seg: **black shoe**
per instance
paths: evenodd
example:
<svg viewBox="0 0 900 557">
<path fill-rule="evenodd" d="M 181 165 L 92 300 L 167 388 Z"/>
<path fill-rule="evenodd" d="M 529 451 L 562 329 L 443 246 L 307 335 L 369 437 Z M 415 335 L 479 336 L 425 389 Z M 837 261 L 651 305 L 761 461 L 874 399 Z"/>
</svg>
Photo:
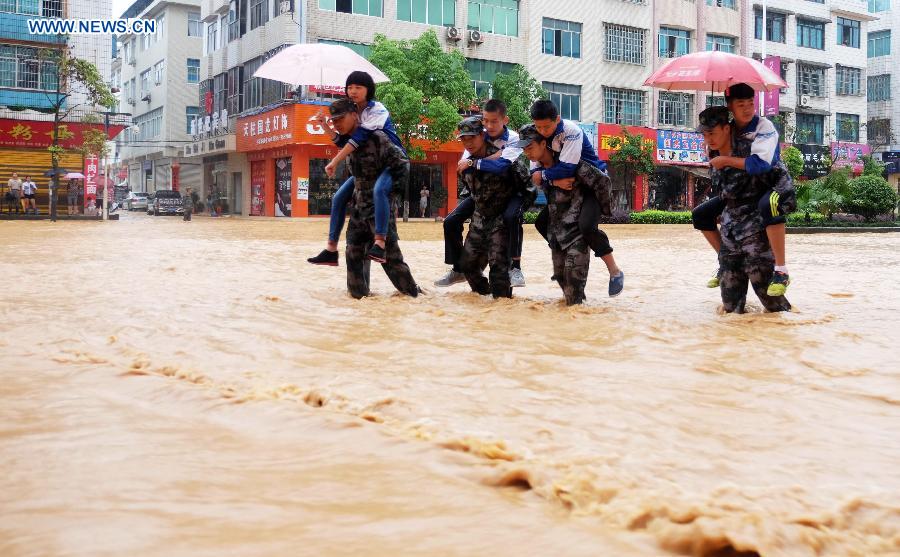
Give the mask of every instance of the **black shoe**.
<svg viewBox="0 0 900 557">
<path fill-rule="evenodd" d="M 386 254 L 384 249 L 376 244 L 371 247 L 367 254 L 368 258 L 378 263 L 386 263 Z"/>
<path fill-rule="evenodd" d="M 322 250 L 318 255 L 307 259 L 309 263 L 317 265 L 334 266 L 338 266 L 338 252 L 336 251 Z"/>
</svg>

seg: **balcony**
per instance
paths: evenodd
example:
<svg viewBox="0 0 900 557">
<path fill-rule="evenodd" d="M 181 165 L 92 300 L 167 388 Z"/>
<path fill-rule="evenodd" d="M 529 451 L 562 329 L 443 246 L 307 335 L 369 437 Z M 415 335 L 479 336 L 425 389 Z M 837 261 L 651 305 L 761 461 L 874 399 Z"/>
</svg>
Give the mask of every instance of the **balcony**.
<svg viewBox="0 0 900 557">
<path fill-rule="evenodd" d="M 67 35 L 44 35 L 30 34 L 28 26 L 28 20 L 45 19 L 40 16 L 10 13 L 0 13 L 0 40 L 7 39 L 49 45 L 65 45 L 67 42 Z"/>
</svg>

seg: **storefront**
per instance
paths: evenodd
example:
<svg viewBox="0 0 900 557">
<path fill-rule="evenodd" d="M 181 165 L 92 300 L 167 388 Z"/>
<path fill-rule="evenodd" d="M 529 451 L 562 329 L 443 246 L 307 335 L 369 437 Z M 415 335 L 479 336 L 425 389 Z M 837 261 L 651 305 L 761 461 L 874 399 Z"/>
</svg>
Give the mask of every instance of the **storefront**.
<svg viewBox="0 0 900 557">
<path fill-rule="evenodd" d="M 613 210 L 629 211 L 634 210 L 643 210 L 646 206 L 648 195 L 648 180 L 646 176 L 632 176 L 626 169 L 610 164 L 609 172 L 612 184 L 612 206 Z M 616 137 L 622 137 L 623 126 L 628 133 L 641 136 L 647 141 L 655 143 L 656 137 L 654 130 L 650 128 L 609 124 L 596 124 L 596 136 L 591 138 L 599 145 L 597 150 L 600 159 L 608 162 L 615 150 L 611 144 L 611 140 Z M 582 124 L 582 129 L 591 136 L 592 128 L 586 129 Z"/>
<path fill-rule="evenodd" d="M 291 104 L 282 105 L 264 112 L 238 119 L 236 130 L 236 145 L 238 153 L 245 153 L 249 164 L 249 214 L 256 216 L 301 217 L 329 214 L 332 196 L 348 174 L 345 168 L 339 168 L 335 178 L 328 178 L 323 168 L 338 152 L 325 130 L 310 120 L 323 106 L 316 104 Z M 446 215 L 449 207 L 455 207 L 457 191 L 456 184 L 456 166 L 463 148 L 458 142 L 450 142 L 432 149 L 430 145 L 421 145 L 426 149 L 426 160 L 413 162 L 410 174 L 411 215 L 417 215 L 420 190 L 425 187 L 429 188 L 431 202 L 428 213 L 435 215 Z"/>
<path fill-rule="evenodd" d="M 707 147 L 701 133 L 691 131 L 660 129 L 656 131 L 656 157 L 658 166 L 655 186 L 650 196 L 649 207 L 664 210 L 688 210 L 714 194 L 706 170 L 708 163 Z"/>
<path fill-rule="evenodd" d="M 831 156 L 833 163 L 832 168 L 850 167 L 852 173 L 858 175 L 862 173 L 864 164 L 863 163 L 862 157 L 871 153 L 871 147 L 866 144 L 839 142 L 831 142 Z"/>
</svg>

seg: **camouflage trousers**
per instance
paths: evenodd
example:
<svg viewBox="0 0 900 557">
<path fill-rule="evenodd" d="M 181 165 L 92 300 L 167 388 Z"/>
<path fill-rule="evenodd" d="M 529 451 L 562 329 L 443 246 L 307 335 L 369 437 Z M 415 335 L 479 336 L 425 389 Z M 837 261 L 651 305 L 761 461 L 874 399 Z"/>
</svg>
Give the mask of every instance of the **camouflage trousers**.
<svg viewBox="0 0 900 557">
<path fill-rule="evenodd" d="M 735 240 L 722 233 L 722 246 L 719 253 L 720 275 L 720 290 L 725 312 L 744 313 L 749 282 L 765 309 L 771 312 L 790 311 L 791 305 L 784 296 L 772 297 L 767 294 L 767 287 L 774 273 L 774 257 L 764 230 L 757 233 L 740 240 Z"/>
<path fill-rule="evenodd" d="M 347 229 L 345 254 L 347 269 L 347 285 L 348 291 L 353 298 L 359 299 L 368 295 L 370 291 L 370 268 L 372 261 L 367 258 L 367 252 L 374 243 L 374 218 L 363 220 L 351 216 Z M 381 265 L 389 279 L 397 290 L 412 297 L 417 297 L 419 290 L 408 266 L 404 261 L 398 242 L 398 235 L 396 229 L 396 223 L 391 220 L 385 244 L 386 262 Z"/>
<path fill-rule="evenodd" d="M 512 292 L 509 276 L 508 234 L 505 226 L 497 226 L 489 233 L 481 227 L 470 225 L 460 259 L 459 267 L 464 274 L 472 290 L 482 295 L 492 294 L 494 298 L 504 297 L 511 298 Z M 490 265 L 489 278 L 484 277 L 483 271 L 488 264 Z"/>
<path fill-rule="evenodd" d="M 551 248 L 554 275 L 562 290 L 568 306 L 584 303 L 585 298 L 585 289 L 589 270 L 591 255 L 587 245 L 583 239 L 579 239 L 565 249 Z"/>
</svg>

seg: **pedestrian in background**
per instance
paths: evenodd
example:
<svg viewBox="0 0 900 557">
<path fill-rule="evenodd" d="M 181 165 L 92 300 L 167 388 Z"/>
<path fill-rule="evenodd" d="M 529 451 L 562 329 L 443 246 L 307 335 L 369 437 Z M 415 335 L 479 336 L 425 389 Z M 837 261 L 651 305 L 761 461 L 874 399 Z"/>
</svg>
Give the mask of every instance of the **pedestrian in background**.
<svg viewBox="0 0 900 557">
<path fill-rule="evenodd" d="M 184 211 L 183 216 L 183 221 L 191 221 L 193 206 L 192 188 L 187 188 L 186 193 L 182 198 Z"/>
</svg>

